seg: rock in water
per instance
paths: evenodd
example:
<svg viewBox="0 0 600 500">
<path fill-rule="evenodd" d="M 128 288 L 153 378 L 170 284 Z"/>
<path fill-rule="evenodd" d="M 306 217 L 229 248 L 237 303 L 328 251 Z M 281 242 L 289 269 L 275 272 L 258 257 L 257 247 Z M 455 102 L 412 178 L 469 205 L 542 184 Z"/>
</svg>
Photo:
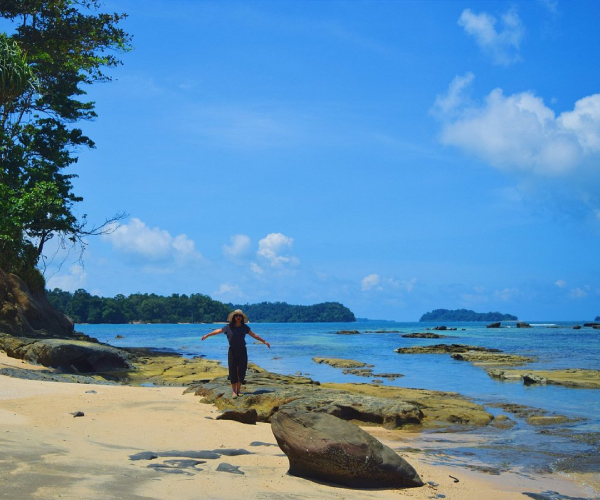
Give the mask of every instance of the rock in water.
<svg viewBox="0 0 600 500">
<path fill-rule="evenodd" d="M 391 488 L 423 486 L 423 482 L 413 467 L 389 448 L 355 425 L 328 414 L 301 411 L 292 409 L 282 409 L 273 416 L 271 422 L 273 433 L 281 449 L 288 457 L 290 464 L 289 473 L 296 476 L 319 480 L 356 488 Z"/>
</svg>

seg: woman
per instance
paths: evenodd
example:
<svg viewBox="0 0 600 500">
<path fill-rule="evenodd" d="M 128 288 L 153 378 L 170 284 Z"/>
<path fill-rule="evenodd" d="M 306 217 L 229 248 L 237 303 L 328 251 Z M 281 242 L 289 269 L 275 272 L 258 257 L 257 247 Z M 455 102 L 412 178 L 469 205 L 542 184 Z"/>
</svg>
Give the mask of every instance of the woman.
<svg viewBox="0 0 600 500">
<path fill-rule="evenodd" d="M 245 323 L 248 322 L 248 317 L 244 314 L 242 310 L 238 309 L 229 314 L 227 320 L 229 324 L 222 328 L 216 329 L 202 337 L 202 341 L 214 335 L 226 333 L 229 344 L 228 358 L 229 374 L 229 379 L 231 383 L 234 398 L 242 396 L 241 389 L 242 384 L 245 384 L 245 377 L 248 361 L 245 337 L 247 334 L 271 348 L 269 343 L 255 334 Z"/>
</svg>

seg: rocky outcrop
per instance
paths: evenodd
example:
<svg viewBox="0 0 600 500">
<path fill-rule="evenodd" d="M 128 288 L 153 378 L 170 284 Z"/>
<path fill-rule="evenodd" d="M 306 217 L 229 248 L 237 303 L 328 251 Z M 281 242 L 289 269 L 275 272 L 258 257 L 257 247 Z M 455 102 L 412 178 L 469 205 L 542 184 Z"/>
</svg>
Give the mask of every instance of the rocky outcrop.
<svg viewBox="0 0 600 500">
<path fill-rule="evenodd" d="M 500 328 L 501 326 L 501 322 L 495 322 L 488 325 L 487 324 L 487 328 Z"/>
<path fill-rule="evenodd" d="M 296 476 L 324 481 L 356 488 L 395 488 L 423 486 L 423 482 L 413 467 L 392 450 L 356 426 L 330 415 L 286 408 L 281 410 L 274 415 L 271 422 L 273 433 L 281 449 L 288 457 L 290 464 L 289 473 Z"/>
<path fill-rule="evenodd" d="M 354 368 L 371 367 L 375 366 L 366 363 L 354 360 L 349 359 L 333 358 L 324 358 L 316 357 L 311 359 L 318 364 L 327 364 L 333 367 L 338 368 Z"/>
<path fill-rule="evenodd" d="M 534 359 L 526 356 L 493 352 L 479 352 L 469 351 L 462 353 L 455 353 L 451 354 L 451 357 L 456 360 L 470 362 L 478 366 L 513 366 L 532 362 Z"/>
<path fill-rule="evenodd" d="M 471 351 L 484 352 L 502 352 L 498 349 L 492 349 L 479 346 L 475 346 L 460 344 L 434 344 L 436 345 L 424 346 L 419 346 L 395 349 L 395 352 L 402 354 L 441 354 L 464 353 Z"/>
<path fill-rule="evenodd" d="M 126 354 L 122 351 L 110 346 L 87 341 L 60 339 L 36 339 L 13 337 L 6 334 L 0 334 L 0 348 L 10 356 L 50 367 L 57 368 L 69 373 L 80 373 L 103 372 L 126 369 L 130 367 Z"/>
<path fill-rule="evenodd" d="M 72 321 L 63 314 L 52 307 L 47 298 L 44 290 L 35 293 L 31 292 L 25 283 L 18 276 L 0 271 L 0 332 L 18 336 L 29 337 L 57 336 L 61 337 L 74 335 L 74 326 Z"/>
<path fill-rule="evenodd" d="M 516 327 L 519 328 L 531 328 L 531 325 L 525 322 L 520 321 L 516 323 Z"/>
<path fill-rule="evenodd" d="M 234 410 L 226 410 L 221 414 L 216 417 L 217 420 L 231 420 L 246 424 L 257 424 L 257 413 L 255 409 L 247 409 L 242 411 Z"/>
<path fill-rule="evenodd" d="M 519 370 L 515 370 L 496 369 L 487 371 L 492 378 L 508 381 L 521 381 L 527 385 L 542 385 L 549 384 L 575 388 L 600 389 L 600 370 L 575 369 L 555 370 L 529 370 L 525 371 Z"/>
<path fill-rule="evenodd" d="M 201 402 L 213 404 L 220 410 L 233 410 L 240 411 L 250 408 L 257 409 L 257 421 L 268 422 L 280 408 L 294 408 L 329 414 L 364 425 L 379 425 L 389 429 L 408 428 L 442 428 L 452 424 L 471 426 L 483 426 L 489 424 L 493 418 L 483 407 L 455 393 L 363 384 L 321 384 L 305 377 L 280 375 L 264 371 L 248 376 L 243 398 L 232 399 L 231 388 L 225 376 L 191 386 L 187 391 L 202 397 Z"/>
<path fill-rule="evenodd" d="M 337 334 L 346 335 L 353 335 L 360 334 L 360 332 L 356 330 L 342 330 L 336 332 Z"/>
<path fill-rule="evenodd" d="M 448 338 L 448 336 L 433 333 L 429 332 L 415 332 L 417 333 L 403 334 L 402 337 L 405 338 L 416 338 L 435 339 Z"/>
</svg>

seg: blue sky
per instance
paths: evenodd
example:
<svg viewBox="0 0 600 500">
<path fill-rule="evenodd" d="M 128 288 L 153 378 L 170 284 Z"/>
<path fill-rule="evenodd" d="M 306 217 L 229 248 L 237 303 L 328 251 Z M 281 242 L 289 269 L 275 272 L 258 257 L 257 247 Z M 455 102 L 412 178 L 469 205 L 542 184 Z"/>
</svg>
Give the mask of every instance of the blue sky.
<svg viewBox="0 0 600 500">
<path fill-rule="evenodd" d="M 134 51 L 123 55 L 124 65 L 112 71 L 115 82 L 88 88 L 100 118 L 82 127 L 96 141 L 97 149 L 81 152 L 75 188 L 84 198 L 77 211 L 98 222 L 120 210 L 131 214 L 112 235 L 90 239 L 82 269 L 72 251 L 59 269 L 52 265 L 46 272 L 49 287 L 80 288 L 106 296 L 137 292 L 202 293 L 231 302 L 287 301 L 291 303 L 343 302 L 358 316 L 412 321 L 435 307 L 510 312 L 524 319 L 588 319 L 600 314 L 600 125 L 599 2 L 550 1 L 305 1 L 121 1 L 105 2 L 106 10 L 129 13 L 125 27 L 134 37 Z"/>
</svg>

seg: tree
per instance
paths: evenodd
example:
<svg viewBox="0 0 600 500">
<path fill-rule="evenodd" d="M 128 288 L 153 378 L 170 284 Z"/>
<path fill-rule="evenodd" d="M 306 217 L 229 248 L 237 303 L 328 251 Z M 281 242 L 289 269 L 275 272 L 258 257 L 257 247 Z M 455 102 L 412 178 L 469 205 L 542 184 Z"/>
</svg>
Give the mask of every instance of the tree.
<svg viewBox="0 0 600 500">
<path fill-rule="evenodd" d="M 73 193 L 72 179 L 77 175 L 65 171 L 77 161 L 77 150 L 83 147 L 94 148 L 94 143 L 75 123 L 96 118 L 94 102 L 86 101 L 84 85 L 111 80 L 102 70 L 119 65 L 121 61 L 112 53 L 130 50 L 130 36 L 117 26 L 126 15 L 98 13 L 101 4 L 96 0 L 0 0 L 0 16 L 13 22 L 15 29 L 11 36 L 3 35 L 0 116 L 0 187 L 2 218 L 0 237 L 0 267 L 7 271 L 21 273 L 34 267 L 42 259 L 44 245 L 57 235 L 63 244 L 69 243 L 85 248 L 84 237 L 109 231 L 115 226 L 111 224 L 125 215 L 119 214 L 99 225 L 88 227 L 86 214 L 79 218 L 74 214 L 73 206 L 83 199 Z"/>
</svg>

